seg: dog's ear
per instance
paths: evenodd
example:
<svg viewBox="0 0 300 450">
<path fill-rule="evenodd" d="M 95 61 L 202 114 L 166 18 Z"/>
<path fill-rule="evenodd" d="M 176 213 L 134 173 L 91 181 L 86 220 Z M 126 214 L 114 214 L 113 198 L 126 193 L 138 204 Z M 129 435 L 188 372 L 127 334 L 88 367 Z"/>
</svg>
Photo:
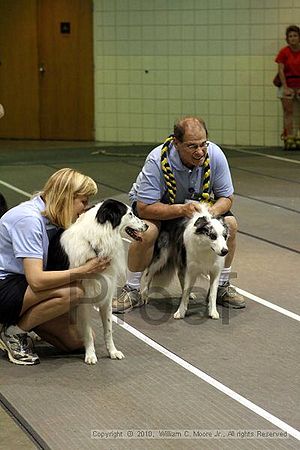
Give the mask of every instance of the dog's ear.
<svg viewBox="0 0 300 450">
<path fill-rule="evenodd" d="M 196 228 L 196 232 L 200 232 L 208 223 L 208 221 L 206 217 L 204 215 L 203 217 L 199 217 L 195 222 L 194 225 Z"/>
<path fill-rule="evenodd" d="M 222 224 L 224 228 L 224 230 L 223 235 L 225 239 L 227 239 L 229 235 L 229 228 L 227 224 L 222 217 Z"/>
<path fill-rule="evenodd" d="M 227 239 L 229 235 L 229 228 L 226 222 L 225 221 L 224 216 L 220 215 L 219 215 L 215 217 L 221 224 L 223 227 L 224 228 L 223 232 L 223 236 L 227 241 Z"/>
<path fill-rule="evenodd" d="M 96 219 L 99 223 L 103 224 L 107 221 L 111 223 L 112 227 L 113 228 L 117 227 L 120 223 L 122 218 L 126 213 L 127 209 L 126 205 L 116 200 L 112 199 L 109 199 L 104 201 L 98 210 L 96 215 Z"/>
</svg>

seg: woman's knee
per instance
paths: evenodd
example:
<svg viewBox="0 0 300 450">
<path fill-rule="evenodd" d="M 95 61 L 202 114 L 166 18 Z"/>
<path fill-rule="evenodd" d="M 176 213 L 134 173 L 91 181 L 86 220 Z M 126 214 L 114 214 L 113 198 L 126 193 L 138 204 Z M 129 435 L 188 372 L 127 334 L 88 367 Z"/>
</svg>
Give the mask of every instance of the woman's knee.
<svg viewBox="0 0 300 450">
<path fill-rule="evenodd" d="M 78 338 L 77 339 L 73 338 L 72 340 L 66 340 L 66 342 L 64 342 L 64 346 L 65 346 L 67 352 L 82 351 L 84 351 L 84 343 L 82 339 Z"/>
<path fill-rule="evenodd" d="M 61 295 L 57 298 L 57 302 L 61 304 L 61 306 L 65 305 L 67 303 L 73 305 L 71 306 L 75 306 L 79 304 L 81 300 L 84 296 L 84 289 L 81 283 L 77 282 L 76 283 L 72 283 L 69 287 L 64 287 L 61 292 Z"/>
<path fill-rule="evenodd" d="M 83 297 L 84 297 L 85 293 L 83 286 L 81 282 L 77 282 L 70 286 L 69 295 L 70 303 L 75 306 L 76 305 L 78 305 Z"/>
<path fill-rule="evenodd" d="M 66 314 L 54 319 L 49 322 L 42 324 L 34 328 L 34 331 L 44 340 L 48 342 L 53 345 L 60 350 L 67 352 L 83 349 L 84 345 L 83 340 L 79 334 L 77 325 L 71 325 L 69 321 L 70 319 L 68 314 Z"/>
</svg>

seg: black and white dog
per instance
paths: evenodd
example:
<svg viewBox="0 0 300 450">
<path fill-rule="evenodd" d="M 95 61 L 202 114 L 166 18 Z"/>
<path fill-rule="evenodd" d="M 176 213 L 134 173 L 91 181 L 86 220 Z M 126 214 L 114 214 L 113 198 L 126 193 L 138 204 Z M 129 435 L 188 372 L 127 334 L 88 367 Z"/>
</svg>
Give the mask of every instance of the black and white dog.
<svg viewBox="0 0 300 450">
<path fill-rule="evenodd" d="M 133 240 L 141 240 L 140 233 L 144 232 L 148 227 L 144 222 L 134 215 L 130 207 L 116 200 L 108 199 L 85 212 L 67 230 L 63 232 L 60 238 L 60 243 L 68 258 L 70 268 L 78 267 L 84 264 L 89 260 L 97 256 L 102 258 L 109 257 L 110 265 L 101 273 L 97 274 L 92 278 L 82 280 L 85 292 L 85 301 L 78 306 L 78 325 L 83 337 L 85 348 L 85 363 L 90 364 L 95 364 L 97 360 L 95 351 L 93 334 L 90 322 L 90 316 L 93 306 L 98 305 L 103 325 L 104 339 L 109 356 L 113 359 L 124 359 L 123 353 L 115 348 L 112 335 L 112 299 L 118 276 L 125 273 L 127 267 L 126 254 L 122 238 L 129 238 Z M 54 268 L 48 265 L 48 270 Z M 51 252 L 53 253 L 53 246 Z"/>
<path fill-rule="evenodd" d="M 210 282 L 208 310 L 209 316 L 214 319 L 219 319 L 219 314 L 216 307 L 216 300 L 219 277 L 224 265 L 224 257 L 228 252 L 227 242 L 228 230 L 223 220 L 213 217 L 209 212 L 206 206 L 202 206 L 201 212 L 195 213 L 191 219 L 183 218 L 162 222 L 162 227 L 158 238 L 155 245 L 154 254 L 151 264 L 146 270 L 144 274 L 142 297 L 145 302 L 147 302 L 151 280 L 156 273 L 164 271 L 169 275 L 170 280 L 176 270 L 182 289 L 182 295 L 180 305 L 174 316 L 175 319 L 179 319 L 184 318 L 188 307 L 189 297 L 198 276 L 209 276 Z"/>
</svg>

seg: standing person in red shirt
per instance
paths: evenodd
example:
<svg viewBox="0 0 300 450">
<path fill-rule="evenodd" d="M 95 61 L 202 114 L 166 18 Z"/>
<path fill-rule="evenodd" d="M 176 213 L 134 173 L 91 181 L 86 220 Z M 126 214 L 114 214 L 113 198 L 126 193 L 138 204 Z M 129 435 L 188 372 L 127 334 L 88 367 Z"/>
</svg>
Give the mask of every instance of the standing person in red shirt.
<svg viewBox="0 0 300 450">
<path fill-rule="evenodd" d="M 296 148 L 296 141 L 300 140 L 299 129 L 295 134 L 294 131 L 293 115 L 294 109 L 294 101 L 296 100 L 300 101 L 300 28 L 295 25 L 290 25 L 286 30 L 286 40 L 288 45 L 280 50 L 275 60 L 278 64 L 278 73 L 282 84 L 278 90 L 278 96 L 281 100 L 283 109 L 283 115 L 284 129 L 282 135 L 286 149 L 292 148 Z M 297 133 L 299 135 L 297 140 Z"/>
</svg>

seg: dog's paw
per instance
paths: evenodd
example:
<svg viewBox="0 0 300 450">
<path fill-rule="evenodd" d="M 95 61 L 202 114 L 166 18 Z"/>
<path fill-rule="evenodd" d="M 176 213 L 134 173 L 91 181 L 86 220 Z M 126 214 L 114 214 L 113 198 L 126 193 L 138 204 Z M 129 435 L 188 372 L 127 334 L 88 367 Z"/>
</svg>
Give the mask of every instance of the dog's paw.
<svg viewBox="0 0 300 450">
<path fill-rule="evenodd" d="M 95 353 L 90 353 L 92 354 L 86 354 L 85 357 L 85 363 L 89 365 L 95 365 L 97 362 L 97 357 Z"/>
<path fill-rule="evenodd" d="M 141 298 L 144 304 L 147 304 L 148 302 L 148 290 L 144 290 L 142 291 L 141 292 Z"/>
<path fill-rule="evenodd" d="M 219 319 L 219 314 L 217 310 L 213 310 L 209 312 L 209 317 L 213 319 L 217 319 L 215 320 Z"/>
<path fill-rule="evenodd" d="M 117 350 L 110 352 L 110 358 L 113 359 L 124 359 L 125 357 L 123 353 L 120 351 Z"/>
<path fill-rule="evenodd" d="M 174 319 L 183 319 L 185 316 L 185 311 L 183 311 L 179 309 L 174 313 L 174 316 L 173 314 Z"/>
</svg>

